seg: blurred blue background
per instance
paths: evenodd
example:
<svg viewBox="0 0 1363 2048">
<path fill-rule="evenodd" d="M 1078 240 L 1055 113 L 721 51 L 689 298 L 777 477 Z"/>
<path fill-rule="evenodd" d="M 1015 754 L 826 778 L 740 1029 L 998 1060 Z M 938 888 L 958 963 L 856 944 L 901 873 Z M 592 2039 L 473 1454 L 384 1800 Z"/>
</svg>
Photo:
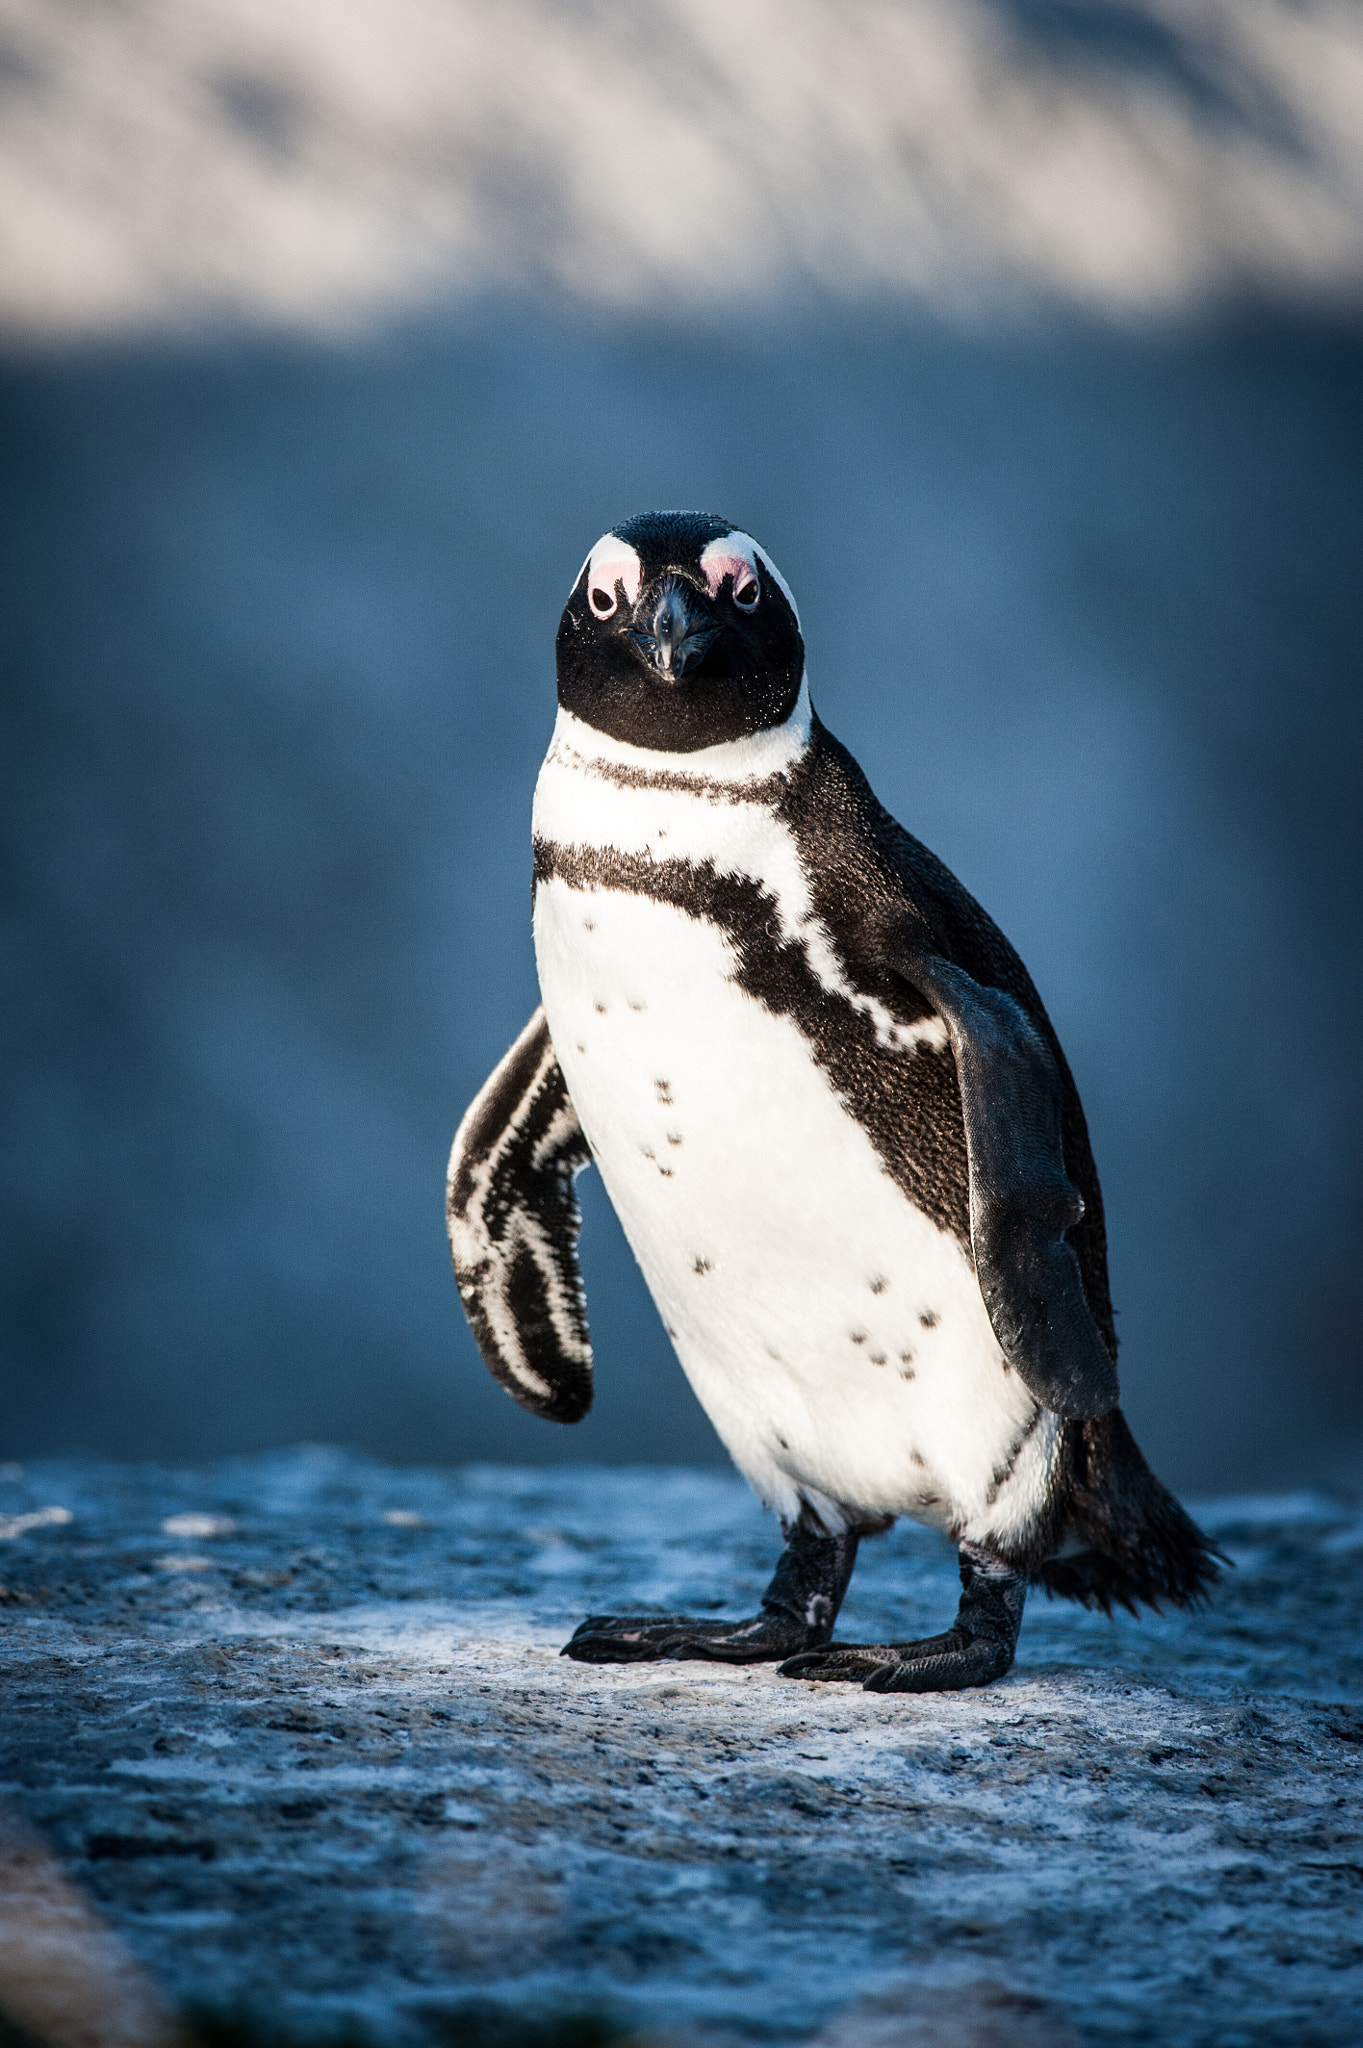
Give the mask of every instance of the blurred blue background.
<svg viewBox="0 0 1363 2048">
<path fill-rule="evenodd" d="M 553 716 L 553 628 L 581 558 L 604 528 L 650 505 L 712 506 L 763 538 L 801 599 L 816 703 L 900 819 L 947 860 L 1018 944 L 1052 1012 L 1084 1094 L 1108 1205 L 1127 1413 L 1164 1476 L 1191 1489 L 1363 1480 L 1360 1098 L 1360 557 L 1363 540 L 1363 14 L 1261 0 L 1225 16 L 1188 4 L 587 6 L 145 0 L 139 9 L 8 0 L 0 8 L 0 466 L 5 883 L 4 1456 L 72 1447 L 173 1459 L 314 1438 L 406 1460 L 696 1460 L 723 1456 L 677 1368 L 594 1177 L 583 1179 L 598 1407 L 572 1432 L 526 1418 L 486 1377 L 462 1319 L 444 1251 L 441 1177 L 454 1122 L 536 1000 L 529 930 L 529 804 Z"/>
</svg>

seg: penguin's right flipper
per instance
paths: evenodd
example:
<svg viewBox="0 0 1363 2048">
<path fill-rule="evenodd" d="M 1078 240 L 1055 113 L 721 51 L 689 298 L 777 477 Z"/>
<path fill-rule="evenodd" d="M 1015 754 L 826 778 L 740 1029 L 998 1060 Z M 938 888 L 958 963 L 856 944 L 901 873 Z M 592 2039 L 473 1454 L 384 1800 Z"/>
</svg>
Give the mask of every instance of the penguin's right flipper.
<svg viewBox="0 0 1363 2048">
<path fill-rule="evenodd" d="M 959 966 L 902 934 L 889 944 L 888 962 L 945 1020 L 956 1063 L 968 1152 L 971 1236 L 979 1286 L 1003 1354 L 1038 1401 L 1063 1418 L 1098 1418 L 1113 1410 L 1120 1396 L 1116 1367 L 1088 1304 L 1077 1258 L 1064 1233 L 1083 1215 L 1083 1203 L 1066 1170 L 1062 1130 L 1063 1095 L 1060 1071 L 1047 1040 L 1018 1002 L 1004 990 L 980 983 Z"/>
<path fill-rule="evenodd" d="M 584 1417 L 593 1401 L 592 1356 L 577 1246 L 582 1218 L 572 1182 L 591 1156 L 560 1069 L 541 1006 L 479 1092 L 460 1123 L 450 1155 L 447 1189 L 447 1220 L 456 1277 L 470 1325 L 489 1371 L 522 1406 L 547 1419 L 570 1424 Z"/>
</svg>

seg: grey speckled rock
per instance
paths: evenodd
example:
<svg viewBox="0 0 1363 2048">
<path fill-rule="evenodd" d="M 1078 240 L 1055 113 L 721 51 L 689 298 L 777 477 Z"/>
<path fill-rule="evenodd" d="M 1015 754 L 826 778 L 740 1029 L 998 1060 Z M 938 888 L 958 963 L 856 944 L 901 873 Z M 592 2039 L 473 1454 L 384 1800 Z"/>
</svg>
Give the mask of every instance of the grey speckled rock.
<svg viewBox="0 0 1363 2048">
<path fill-rule="evenodd" d="M 45 1506 L 69 1508 L 72 1521 L 30 1524 L 0 1543 L 0 1647 L 5 1662 L 0 1797 L 35 1827 L 172 2002 L 255 2003 L 304 2032 L 352 2014 L 381 2042 L 423 2042 L 475 1997 L 530 2011 L 590 2007 L 669 2038 L 825 2039 L 831 2048 L 1054 2042 L 1344 2048 L 1363 2039 L 1363 1843 L 1360 1839 L 1362 1522 L 1353 1508 L 1312 1497 L 1221 1503 L 1202 1514 L 1239 1566 L 1211 1615 L 1114 1623 L 1035 1600 L 1010 1678 L 983 1693 L 889 1699 L 784 1681 L 765 1668 L 575 1666 L 556 1653 L 581 1615 L 624 1605 L 749 1612 L 776 1555 L 777 1535 L 736 1480 L 683 1470 L 399 1472 L 330 1452 L 302 1451 L 185 1473 L 54 1463 L 0 1483 L 0 1532 Z M 841 1633 L 929 1632 L 955 1611 L 955 1560 L 937 1540 L 909 1527 L 865 1548 Z"/>
</svg>

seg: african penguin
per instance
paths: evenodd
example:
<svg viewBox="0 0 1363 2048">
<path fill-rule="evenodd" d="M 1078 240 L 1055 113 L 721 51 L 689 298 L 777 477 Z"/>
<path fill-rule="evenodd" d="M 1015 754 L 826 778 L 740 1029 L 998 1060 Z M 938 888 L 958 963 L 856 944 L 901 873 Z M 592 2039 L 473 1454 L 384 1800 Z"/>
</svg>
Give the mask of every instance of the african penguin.
<svg viewBox="0 0 1363 2048">
<path fill-rule="evenodd" d="M 1101 1196 L 1078 1094 L 1040 999 L 1010 944 L 949 872 L 880 807 L 858 765 L 812 712 L 795 599 L 765 550 L 723 518 L 687 512 L 633 518 L 597 541 L 574 584 L 557 636 L 558 718 L 534 799 L 534 937 L 543 1003 L 465 1114 L 450 1159 L 448 1222 L 461 1297 L 488 1367 L 519 1403 L 558 1422 L 578 1421 L 591 1403 L 591 1353 L 577 1255 L 576 1171 L 596 1163 L 688 1378 L 735 1462 L 781 1522 L 787 1543 L 757 1617 L 735 1623 L 670 1616 L 589 1617 L 565 1648 L 586 1662 L 684 1658 L 779 1662 L 783 1674 L 913 1692 L 986 1684 L 1010 1668 L 1029 1580 L 1094 1607 L 1195 1603 L 1217 1579 L 1216 1553 L 1147 1467 L 1120 1412 Z M 861 1646 L 830 1640 L 860 1541 L 905 1515 L 942 1530 L 958 1545 L 963 1593 L 954 1625 L 931 1640 Z"/>
</svg>

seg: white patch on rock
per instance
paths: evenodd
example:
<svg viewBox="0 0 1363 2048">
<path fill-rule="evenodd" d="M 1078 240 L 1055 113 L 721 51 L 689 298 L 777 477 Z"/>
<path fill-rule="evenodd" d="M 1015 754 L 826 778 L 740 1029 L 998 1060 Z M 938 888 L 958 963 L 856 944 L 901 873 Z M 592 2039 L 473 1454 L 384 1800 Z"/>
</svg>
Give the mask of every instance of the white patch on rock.
<svg viewBox="0 0 1363 2048">
<path fill-rule="evenodd" d="M 12 1541 L 34 1530 L 45 1527 L 66 1525 L 74 1520 L 73 1511 L 61 1506 L 49 1506 L 44 1508 L 14 1515 L 0 1517 L 0 1541 Z"/>
<path fill-rule="evenodd" d="M 183 1512 L 165 1518 L 161 1525 L 162 1533 L 171 1537 L 206 1540 L 235 1534 L 237 1523 L 233 1517 L 199 1512 Z"/>
</svg>

